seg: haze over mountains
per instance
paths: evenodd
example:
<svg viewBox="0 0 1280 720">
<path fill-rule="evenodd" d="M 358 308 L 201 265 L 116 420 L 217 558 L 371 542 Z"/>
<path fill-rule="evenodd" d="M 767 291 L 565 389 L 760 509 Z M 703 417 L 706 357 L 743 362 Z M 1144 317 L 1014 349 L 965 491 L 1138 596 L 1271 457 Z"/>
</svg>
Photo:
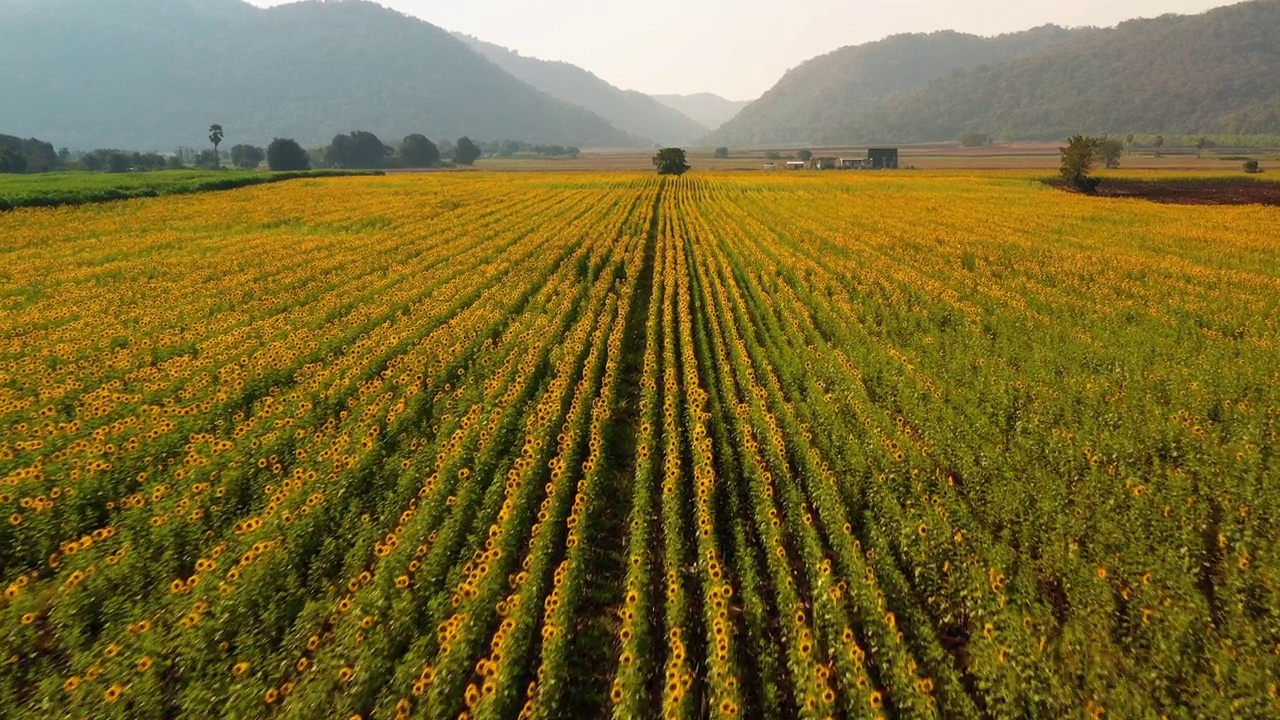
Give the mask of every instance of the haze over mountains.
<svg viewBox="0 0 1280 720">
<path fill-rule="evenodd" d="M 0 0 L 0 24 L 6 36 L 0 47 L 0 97 L 22 100 L 0 103 L 0 129 L 13 134 L 32 135 L 80 148 L 168 149 L 180 145 L 202 144 L 210 123 L 223 123 L 231 142 L 265 143 L 275 137 L 292 137 L 307 145 L 325 144 L 338 133 L 367 128 L 389 142 L 418 131 L 437 138 L 509 139 L 595 147 L 635 147 L 649 142 L 618 129 L 602 117 L 533 88 L 483 58 L 445 30 L 367 2 L 301 3 L 260 10 L 238 0 Z"/>
<path fill-rule="evenodd" d="M 660 102 L 682 113 L 709 128 L 717 128 L 730 120 L 752 102 L 745 100 L 729 100 L 712 93 L 705 92 L 687 95 L 667 94 L 652 96 Z"/>
<path fill-rule="evenodd" d="M 1198 15 L 1132 21 L 1109 30 L 1046 27 L 989 38 L 953 32 L 902 35 L 826 53 L 796 67 L 754 103 L 736 103 L 708 94 L 657 97 L 621 89 L 579 67 L 529 57 L 360 0 L 303 2 L 261 10 L 238 0 L 0 0 L 0 99 L 0 132 L 48 139 L 61 146 L 168 150 L 179 145 L 202 145 L 208 124 L 223 123 L 230 142 L 266 143 L 274 137 L 292 137 L 312 147 L 353 129 L 371 130 L 388 143 L 417 131 L 439 140 L 468 135 L 478 140 L 510 139 L 585 147 L 646 148 L 658 144 L 744 147 L 950 140 L 969 129 L 1008 139 L 1057 139 L 1076 132 L 1280 134 L 1280 0 L 1256 0 Z"/>
<path fill-rule="evenodd" d="M 621 130 L 662 145 L 683 145 L 695 142 L 715 126 L 702 124 L 646 94 L 617 88 L 586 70 L 568 63 L 543 60 L 524 56 L 515 51 L 463 35 L 456 35 L 492 62 L 521 80 L 559 99 L 595 112 Z"/>
</svg>

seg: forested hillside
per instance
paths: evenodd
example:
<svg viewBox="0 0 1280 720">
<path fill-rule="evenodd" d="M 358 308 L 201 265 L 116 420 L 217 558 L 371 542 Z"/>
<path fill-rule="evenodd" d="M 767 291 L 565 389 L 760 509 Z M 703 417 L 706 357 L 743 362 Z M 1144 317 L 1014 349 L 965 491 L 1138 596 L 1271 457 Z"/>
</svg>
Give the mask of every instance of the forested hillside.
<svg viewBox="0 0 1280 720">
<path fill-rule="evenodd" d="M 210 123 L 223 124 L 229 143 L 265 143 L 278 136 L 293 137 L 305 144 L 320 146 L 339 133 L 363 128 L 391 140 L 417 131 L 438 138 L 512 139 L 589 147 L 636 146 L 643 141 L 613 127 L 606 119 L 548 95 L 511 76 L 438 27 L 367 2 L 303 2 L 262 10 L 236 0 L 0 0 L 0 131 L 23 136 L 32 135 L 81 149 L 109 146 L 167 150 L 179 145 L 202 146 Z"/>
<path fill-rule="evenodd" d="M 1076 133 L 1157 133 L 1252 135 L 1280 133 L 1280 0 L 1258 0 L 1193 16 L 1173 16 L 1133 21 L 993 67 L 978 68 L 939 79 L 890 101 L 869 115 L 853 116 L 839 134 L 853 141 L 893 140 L 898 142 L 947 140 L 969 129 L 1008 139 L 1057 138 Z"/>
<path fill-rule="evenodd" d="M 898 35 L 870 44 L 843 48 L 810 60 L 787 73 L 771 90 L 709 136 L 708 144 L 744 146 L 774 144 L 840 141 L 840 130 L 853 118 L 869 112 L 896 92 L 912 88 L 958 70 L 1006 61 L 1073 38 L 1091 34 L 1090 30 L 1067 30 L 1052 25 L 1032 30 L 989 38 L 949 31 L 921 34 Z"/>
<path fill-rule="evenodd" d="M 706 134 L 712 127 L 699 123 L 644 93 L 617 88 L 588 71 L 566 62 L 550 61 L 524 56 L 515 51 L 465 35 L 456 35 L 492 62 L 521 80 L 559 99 L 592 111 L 622 130 L 663 145 L 680 145 L 689 143 Z"/>
</svg>

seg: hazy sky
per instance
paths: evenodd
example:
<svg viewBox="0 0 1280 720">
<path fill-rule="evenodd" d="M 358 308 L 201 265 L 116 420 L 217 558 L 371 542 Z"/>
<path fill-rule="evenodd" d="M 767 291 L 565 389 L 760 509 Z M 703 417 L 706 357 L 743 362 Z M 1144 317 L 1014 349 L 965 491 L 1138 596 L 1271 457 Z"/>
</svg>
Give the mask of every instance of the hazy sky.
<svg viewBox="0 0 1280 720">
<path fill-rule="evenodd" d="M 1212 0 L 880 0 L 440 0 L 381 0 L 382 4 L 442 26 L 540 58 L 566 61 L 587 69 L 617 86 L 652 93 L 688 93 L 709 91 L 734 99 L 753 99 L 772 86 L 785 71 L 807 59 L 842 46 L 879 39 L 890 34 L 951 29 L 987 35 L 1026 29 L 1042 24 L 1111 26 L 1126 19 L 1171 13 L 1193 13 L 1232 3 Z M 248 0 L 259 6 L 277 5 L 292 0 Z"/>
</svg>

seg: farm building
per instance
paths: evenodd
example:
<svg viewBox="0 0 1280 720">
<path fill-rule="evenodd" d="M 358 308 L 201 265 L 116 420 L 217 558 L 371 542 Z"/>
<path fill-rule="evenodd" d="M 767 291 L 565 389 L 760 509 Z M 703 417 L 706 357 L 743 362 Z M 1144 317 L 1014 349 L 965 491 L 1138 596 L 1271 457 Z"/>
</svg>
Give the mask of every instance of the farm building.
<svg viewBox="0 0 1280 720">
<path fill-rule="evenodd" d="M 837 158 L 831 157 L 813 157 L 810 161 L 810 167 L 817 170 L 836 169 L 837 165 Z"/>
<path fill-rule="evenodd" d="M 899 152 L 897 148 L 872 148 L 868 150 L 868 162 L 870 167 L 874 169 L 897 169 L 899 161 Z"/>
<path fill-rule="evenodd" d="M 786 169 L 791 170 L 803 170 L 807 164 L 802 161 L 787 161 L 786 164 Z"/>
<path fill-rule="evenodd" d="M 837 167 L 842 170 L 853 169 L 897 169 L 899 165 L 899 151 L 895 148 L 872 148 L 867 151 L 867 157 L 839 158 Z"/>
</svg>

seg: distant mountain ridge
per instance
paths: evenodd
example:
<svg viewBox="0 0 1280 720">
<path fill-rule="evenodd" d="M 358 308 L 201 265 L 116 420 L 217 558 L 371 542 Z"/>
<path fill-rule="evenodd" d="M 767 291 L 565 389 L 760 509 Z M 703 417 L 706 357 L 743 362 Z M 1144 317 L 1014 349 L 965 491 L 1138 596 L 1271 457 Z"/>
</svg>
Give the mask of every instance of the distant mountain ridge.
<svg viewBox="0 0 1280 720">
<path fill-rule="evenodd" d="M 1280 0 L 1255 0 L 1190 16 L 1168 15 L 1153 19 L 1131 21 L 1032 53 L 998 66 L 977 68 L 933 81 L 891 99 L 870 113 L 852 119 L 837 131 L 840 136 L 868 141 L 916 142 L 951 139 L 970 129 L 1005 139 L 1059 139 L 1075 133 L 1145 133 L 1253 135 L 1280 134 Z"/>
<path fill-rule="evenodd" d="M 839 132 L 853 118 L 870 111 L 896 93 L 909 90 L 956 71 L 988 64 L 998 64 L 1074 38 L 1092 34 L 1094 30 L 1069 30 L 1051 25 L 990 38 L 950 31 L 897 35 L 876 42 L 842 48 L 812 59 L 789 71 L 776 85 L 709 136 L 705 144 L 745 146 L 840 142 Z"/>
<path fill-rule="evenodd" d="M 585 108 L 604 118 L 621 130 L 662 145 L 682 145 L 690 143 L 706 134 L 711 128 L 696 121 L 676 110 L 641 92 L 619 89 L 586 70 L 566 62 L 550 61 L 522 55 L 518 52 L 464 34 L 453 33 L 490 61 L 517 78 L 561 100 Z"/>
<path fill-rule="evenodd" d="M 0 131 L 84 149 L 111 147 L 145 150 L 204 145 L 209 124 L 217 122 L 226 128 L 228 143 L 265 143 L 280 135 L 314 147 L 353 129 L 370 130 L 389 143 L 417 131 L 434 138 L 510 139 L 591 147 L 638 147 L 649 142 L 618 129 L 602 117 L 533 88 L 483 58 L 441 28 L 368 2 L 299 2 L 262 10 L 237 0 L 0 0 L 0 28 L 5 29 L 0 55 Z"/>
<path fill-rule="evenodd" d="M 686 95 L 653 95 L 654 99 L 686 115 L 710 129 L 716 129 L 731 119 L 752 102 L 728 100 L 716 94 L 704 92 Z"/>
<path fill-rule="evenodd" d="M 969 130 L 1002 139 L 1059 139 L 1074 133 L 1140 133 L 1262 135 L 1280 132 L 1280 0 L 1253 0 L 1196 14 L 1127 21 L 1112 29 L 1043 27 L 988 39 L 949 31 L 920 35 L 900 35 L 864 45 L 843 48 L 811 60 L 790 71 L 771 90 L 705 139 L 704 144 L 750 146 L 797 144 L 864 144 L 948 141 Z"/>
</svg>

